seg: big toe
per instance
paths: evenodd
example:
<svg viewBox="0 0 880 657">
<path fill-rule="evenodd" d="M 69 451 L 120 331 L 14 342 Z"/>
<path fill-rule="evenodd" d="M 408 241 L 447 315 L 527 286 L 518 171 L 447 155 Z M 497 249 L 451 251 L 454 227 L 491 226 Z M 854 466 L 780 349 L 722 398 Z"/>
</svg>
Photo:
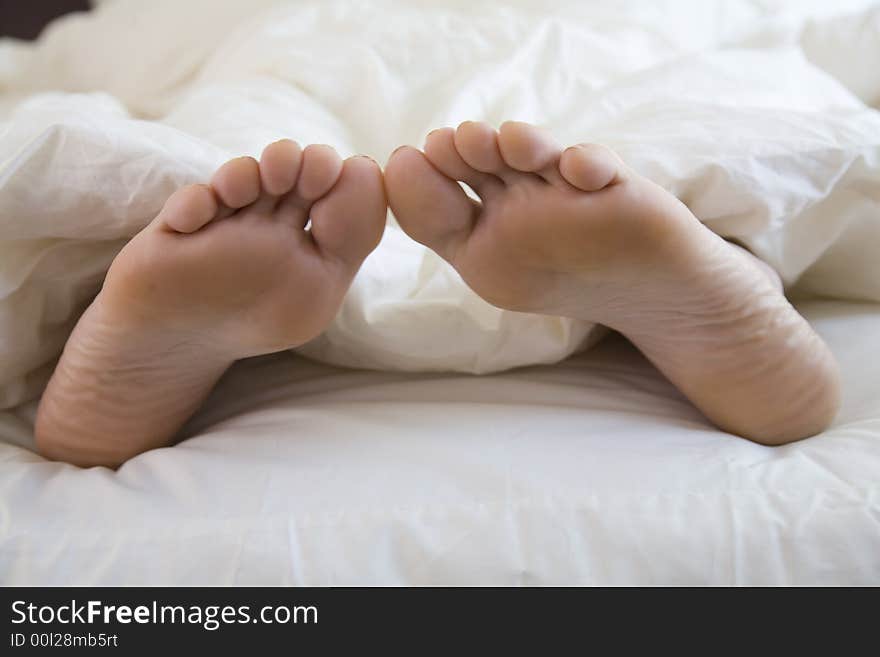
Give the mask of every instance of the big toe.
<svg viewBox="0 0 880 657">
<path fill-rule="evenodd" d="M 419 150 L 406 146 L 398 149 L 392 154 L 385 168 L 385 183 L 390 207 L 401 228 L 414 240 L 430 248 L 447 260 L 452 261 L 456 250 L 470 235 L 479 206 L 467 196 L 459 184 L 436 169 Z"/>
<path fill-rule="evenodd" d="M 377 163 L 368 157 L 358 156 L 348 159 L 343 163 L 338 178 L 332 188 L 313 205 L 310 213 L 311 233 L 322 254 L 341 261 L 353 271 L 379 243 L 384 229 L 387 211 L 387 206 L 381 171 Z"/>
</svg>

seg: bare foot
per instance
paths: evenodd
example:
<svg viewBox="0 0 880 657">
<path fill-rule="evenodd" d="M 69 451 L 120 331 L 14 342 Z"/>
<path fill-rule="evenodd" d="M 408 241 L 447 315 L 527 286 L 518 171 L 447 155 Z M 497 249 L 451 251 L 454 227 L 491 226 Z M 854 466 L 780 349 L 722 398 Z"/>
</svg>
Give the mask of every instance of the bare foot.
<svg viewBox="0 0 880 657">
<path fill-rule="evenodd" d="M 168 444 L 182 424 L 198 407 L 221 374 L 237 359 L 298 346 L 318 335 L 329 324 L 363 259 L 376 247 L 383 232 L 386 208 L 381 172 L 373 160 L 359 157 L 343 161 L 329 146 L 310 146 L 303 150 L 294 142 L 284 139 L 265 148 L 260 163 L 249 157 L 229 161 L 216 172 L 210 185 L 193 185 L 174 192 L 158 216 L 126 245 L 113 262 L 101 292 L 77 324 L 39 406 L 36 427 L 37 447 L 44 456 L 81 465 L 116 465 L 145 450 Z"/>
<path fill-rule="evenodd" d="M 660 187 L 629 169 L 610 149 L 594 144 L 582 144 L 563 150 L 546 135 L 529 124 L 507 122 L 498 133 L 485 123 L 465 122 L 456 130 L 446 128 L 429 133 L 423 153 L 407 146 L 397 150 L 387 163 L 385 179 L 390 206 L 403 230 L 450 262 L 473 289 L 493 305 L 512 310 L 566 316 L 605 324 L 629 337 L 711 420 L 724 429 L 762 443 L 778 444 L 812 435 L 831 423 L 840 400 L 836 362 L 824 343 L 784 298 L 778 276 L 761 261 L 706 229 L 682 203 Z M 456 181 L 465 182 L 483 202 L 471 200 Z"/>
</svg>

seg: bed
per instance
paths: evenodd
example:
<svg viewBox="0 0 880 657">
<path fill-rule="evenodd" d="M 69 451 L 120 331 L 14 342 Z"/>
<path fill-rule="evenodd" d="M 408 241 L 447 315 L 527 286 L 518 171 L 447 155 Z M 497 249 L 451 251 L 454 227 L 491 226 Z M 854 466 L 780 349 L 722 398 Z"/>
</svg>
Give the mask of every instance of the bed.
<svg viewBox="0 0 880 657">
<path fill-rule="evenodd" d="M 866 2 L 821 3 L 563 4 L 549 11 L 535 3 L 377 2 L 217 3 L 151 3 L 108 0 L 96 12 L 59 20 L 33 45 L 0 40 L 0 583 L 7 585 L 525 585 L 880 584 L 880 117 L 880 78 L 853 62 L 880 60 L 880 7 Z M 506 313 L 480 302 L 438 258 L 404 238 L 391 217 L 384 241 L 366 264 L 332 328 L 306 349 L 241 361 L 225 376 L 174 446 L 142 454 L 115 471 L 47 462 L 33 451 L 33 420 L 40 393 L 69 331 L 123 242 L 148 222 L 173 188 L 203 178 L 227 156 L 254 152 L 279 135 L 330 143 L 344 153 L 367 152 L 381 160 L 398 144 L 419 140 L 428 129 L 467 118 L 532 120 L 547 126 L 564 142 L 595 135 L 682 199 L 714 230 L 749 247 L 780 272 L 799 309 L 826 339 L 842 365 L 844 404 L 832 428 L 820 435 L 779 449 L 760 446 L 714 429 L 625 339 L 570 320 Z M 444 50 L 423 47 L 435 32 Z"/>
</svg>

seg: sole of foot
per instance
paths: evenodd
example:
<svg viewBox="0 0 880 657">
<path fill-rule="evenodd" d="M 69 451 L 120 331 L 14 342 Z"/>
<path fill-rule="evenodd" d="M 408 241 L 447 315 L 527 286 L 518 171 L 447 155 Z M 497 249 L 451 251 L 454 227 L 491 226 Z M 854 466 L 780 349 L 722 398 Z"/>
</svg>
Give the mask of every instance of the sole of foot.
<svg viewBox="0 0 880 657">
<path fill-rule="evenodd" d="M 189 185 L 170 196 L 158 216 L 123 248 L 110 267 L 102 290 L 76 326 L 42 400 L 37 416 L 36 437 L 39 450 L 48 457 L 83 464 L 117 464 L 134 454 L 165 443 L 195 409 L 224 370 L 236 359 L 297 347 L 318 335 L 333 319 L 362 261 L 376 247 L 383 233 L 387 208 L 380 166 L 367 157 L 343 159 L 329 146 L 312 145 L 302 149 L 294 141 L 282 140 L 267 146 L 259 161 L 243 156 L 221 166 L 208 184 Z"/>
<path fill-rule="evenodd" d="M 390 206 L 403 231 L 447 260 L 476 293 L 493 305 L 511 310 L 564 316 L 604 324 L 626 335 L 719 427 L 760 442 L 778 444 L 813 434 L 831 422 L 839 402 L 836 365 L 825 345 L 785 299 L 778 276 L 755 256 L 712 233 L 673 195 L 629 168 L 613 151 L 601 145 L 585 143 L 562 149 L 546 132 L 526 123 L 506 122 L 499 131 L 481 122 L 466 122 L 457 127 L 431 131 L 422 150 L 404 146 L 393 153 L 386 166 L 385 181 Z M 793 396 L 766 394 L 767 368 L 778 372 L 774 385 L 789 384 Z M 799 379 L 805 375 L 821 383 L 804 386 Z M 467 194 L 461 183 L 471 189 L 478 200 Z"/>
</svg>

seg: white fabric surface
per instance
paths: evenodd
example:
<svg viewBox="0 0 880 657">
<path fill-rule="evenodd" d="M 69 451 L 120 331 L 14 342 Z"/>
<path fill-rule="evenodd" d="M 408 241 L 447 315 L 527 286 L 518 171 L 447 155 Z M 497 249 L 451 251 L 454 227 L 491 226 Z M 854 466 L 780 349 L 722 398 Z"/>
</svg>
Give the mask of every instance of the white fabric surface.
<svg viewBox="0 0 880 657">
<path fill-rule="evenodd" d="M 879 226 L 876 209 L 880 177 L 880 114 L 864 103 L 877 97 L 878 67 L 838 80 L 824 71 L 848 70 L 876 52 L 876 40 L 863 37 L 863 24 L 877 32 L 880 9 L 870 3 L 738 2 L 662 3 L 426 2 L 192 2 L 117 0 L 91 14 L 61 20 L 33 47 L 6 41 L 0 50 L 0 409 L 37 396 L 79 312 L 98 287 L 104 270 L 122 243 L 152 218 L 170 193 L 184 183 L 205 180 L 226 157 L 258 153 L 266 143 L 283 136 L 332 144 L 345 154 L 361 151 L 383 160 L 399 143 L 420 143 L 428 129 L 469 119 L 522 119 L 544 124 L 564 143 L 594 139 L 615 147 L 631 164 L 675 192 L 714 230 L 742 241 L 804 291 L 845 298 L 880 300 Z M 592 327 L 580 321 L 504 312 L 481 301 L 439 257 L 412 242 L 392 222 L 378 250 L 368 259 L 332 328 L 302 351 L 335 364 L 386 369 L 491 372 L 522 365 L 555 362 L 582 346 Z"/>
<path fill-rule="evenodd" d="M 880 584 L 880 363 L 880 305 L 824 302 L 803 308 L 835 351 L 844 371 L 844 407 L 834 427 L 823 435 L 782 448 L 766 448 L 714 430 L 636 351 L 621 341 L 610 341 L 563 363 L 483 376 L 389 373 L 335 369 L 286 354 L 239 364 L 188 428 L 196 437 L 133 459 L 116 472 L 46 463 L 25 448 L 0 443 L 0 583 L 7 584 L 739 584 Z M 0 415 L 0 433 L 28 446 L 34 403 Z"/>
<path fill-rule="evenodd" d="M 378 251 L 368 260 L 332 329 L 304 351 L 332 363 L 424 372 L 419 374 L 341 370 L 287 354 L 242 363 L 222 383 L 178 447 L 143 454 L 115 472 L 45 462 L 31 452 L 34 402 L 75 319 L 122 243 L 153 217 L 168 194 L 183 183 L 203 180 L 228 156 L 257 153 L 268 141 L 285 136 L 384 158 L 399 143 L 419 143 L 429 129 L 467 119 L 536 121 L 565 142 L 602 141 L 687 202 L 712 229 L 742 241 L 777 269 L 795 292 L 880 302 L 880 119 L 876 110 L 880 73 L 875 66 L 880 8 L 867 2 L 533 3 L 424 2 L 192 2 L 113 0 L 95 14 L 58 21 L 34 47 L 0 40 L 0 410 L 0 584 L 406 583 L 880 583 L 880 364 L 877 359 L 880 305 L 816 302 L 805 310 L 830 341 L 844 368 L 845 404 L 835 427 L 815 438 L 774 451 L 716 431 L 632 349 L 613 340 L 555 366 L 543 365 L 482 377 L 429 371 L 487 372 L 562 359 L 580 346 L 592 327 L 567 320 L 502 312 L 481 302 L 437 256 L 407 240 L 392 222 Z"/>
</svg>

